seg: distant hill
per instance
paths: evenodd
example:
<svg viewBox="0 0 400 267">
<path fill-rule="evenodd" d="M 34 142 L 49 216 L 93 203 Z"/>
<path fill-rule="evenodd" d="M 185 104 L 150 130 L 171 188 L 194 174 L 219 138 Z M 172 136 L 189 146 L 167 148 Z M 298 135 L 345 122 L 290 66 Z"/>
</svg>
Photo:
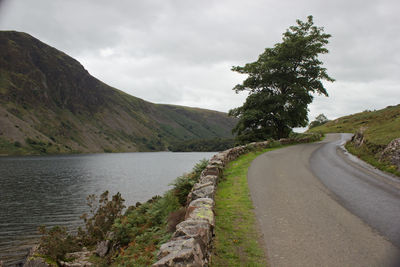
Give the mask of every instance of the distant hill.
<svg viewBox="0 0 400 267">
<path fill-rule="evenodd" d="M 62 52 L 25 33 L 10 31 L 0 31 L 0 154 L 74 153 L 78 152 L 153 151 L 165 150 L 171 143 L 193 139 L 232 138 L 231 130 L 237 122 L 225 113 L 202 109 L 151 103 L 125 93 L 109 86 L 90 75 L 79 62 Z"/>
<path fill-rule="evenodd" d="M 392 140 L 400 137 L 400 104 L 396 106 L 389 106 L 384 109 L 375 111 L 366 111 L 346 116 L 330 121 L 323 125 L 308 130 L 308 132 L 313 132 L 320 131 L 325 133 L 334 132 L 341 132 L 354 133 L 358 131 L 363 130 L 365 138 L 370 142 L 380 146 L 385 146 Z"/>
<path fill-rule="evenodd" d="M 389 106 L 381 110 L 373 111 L 366 111 L 343 117 L 330 121 L 323 125 L 308 130 L 308 132 L 315 132 L 319 131 L 324 133 L 337 132 L 358 133 L 353 141 L 347 144 L 346 147 L 350 152 L 354 154 L 373 165 L 383 170 L 388 171 L 400 176 L 400 166 L 397 168 L 393 162 L 382 160 L 382 153 L 387 146 L 391 141 L 400 137 L 400 104 L 396 106 Z"/>
</svg>

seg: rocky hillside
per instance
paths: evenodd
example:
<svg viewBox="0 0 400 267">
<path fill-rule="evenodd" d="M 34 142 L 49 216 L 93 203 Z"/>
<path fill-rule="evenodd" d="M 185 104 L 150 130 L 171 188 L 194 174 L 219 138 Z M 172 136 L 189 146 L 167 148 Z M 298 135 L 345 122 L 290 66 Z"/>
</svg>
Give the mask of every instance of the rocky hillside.
<svg viewBox="0 0 400 267">
<path fill-rule="evenodd" d="M 78 61 L 25 33 L 10 31 L 0 31 L 0 154 L 74 153 L 79 152 L 147 151 L 165 150 L 170 143 L 185 140 L 221 137 L 231 137 L 231 131 L 236 121 L 221 112 L 179 106 L 154 104 L 127 94 L 109 86 L 90 75 Z"/>
<path fill-rule="evenodd" d="M 346 146 L 349 151 L 375 166 L 383 170 L 391 172 L 400 175 L 400 104 L 396 106 L 389 106 L 381 110 L 371 111 L 367 110 L 363 112 L 343 117 L 330 121 L 323 125 L 310 129 L 309 132 L 321 132 L 325 133 L 334 132 L 340 132 L 355 133 L 353 140 Z"/>
</svg>

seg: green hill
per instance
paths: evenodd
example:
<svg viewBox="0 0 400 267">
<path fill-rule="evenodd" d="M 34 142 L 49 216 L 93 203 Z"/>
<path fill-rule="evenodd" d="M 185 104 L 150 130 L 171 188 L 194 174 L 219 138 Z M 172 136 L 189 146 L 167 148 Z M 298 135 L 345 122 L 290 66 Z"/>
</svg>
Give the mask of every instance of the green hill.
<svg viewBox="0 0 400 267">
<path fill-rule="evenodd" d="M 231 131 L 236 122 L 225 113 L 202 109 L 170 105 L 154 104 L 132 96 L 109 86 L 90 75 L 79 62 L 58 50 L 25 33 L 10 31 L 0 31 L 0 154 L 74 153 L 79 152 L 150 151 L 165 150 L 171 143 L 185 140 L 218 138 L 232 138 Z"/>
<path fill-rule="evenodd" d="M 380 155 L 387 145 L 393 140 L 400 137 L 400 104 L 396 106 L 389 106 L 381 110 L 373 111 L 366 111 L 343 117 L 330 121 L 325 124 L 308 130 L 308 132 L 317 132 L 330 133 L 335 132 L 362 133 L 363 142 L 361 146 L 359 146 L 354 143 L 348 143 L 346 147 L 349 151 L 375 166 L 381 169 L 395 173 L 400 174 L 396 169 L 396 167 L 387 162 L 382 162 L 380 159 Z"/>
</svg>

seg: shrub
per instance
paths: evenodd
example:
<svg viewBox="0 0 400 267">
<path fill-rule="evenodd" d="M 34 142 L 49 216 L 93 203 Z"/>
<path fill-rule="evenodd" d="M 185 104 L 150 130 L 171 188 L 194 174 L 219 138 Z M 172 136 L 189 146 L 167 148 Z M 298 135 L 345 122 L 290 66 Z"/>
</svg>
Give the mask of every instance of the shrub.
<svg viewBox="0 0 400 267">
<path fill-rule="evenodd" d="M 122 211 L 125 207 L 124 204 L 124 200 L 119 192 L 113 196 L 111 202 L 108 198 L 109 193 L 110 192 L 106 191 L 101 194 L 98 201 L 96 195 L 92 194 L 87 197 L 87 203 L 90 208 L 90 215 L 86 213 L 81 216 L 85 223 L 86 228 L 86 232 L 79 228 L 79 236 L 83 241 L 85 245 L 93 245 L 102 240 L 105 240 L 107 234 L 110 230 L 116 218 L 120 217 L 122 215 Z"/>
<path fill-rule="evenodd" d="M 182 176 L 177 177 L 173 183 L 171 184 L 175 187 L 172 190 L 175 195 L 178 199 L 180 204 L 184 207 L 186 205 L 187 197 L 191 190 L 194 184 L 198 182 L 201 173 L 203 169 L 207 166 L 208 162 L 208 160 L 204 159 L 195 165 L 191 173 L 182 175 Z"/>
<path fill-rule="evenodd" d="M 20 147 L 22 146 L 20 142 L 19 141 L 15 141 L 14 144 L 14 146 L 19 148 Z"/>
<path fill-rule="evenodd" d="M 52 260 L 54 261 L 65 260 L 65 254 L 79 249 L 77 242 L 75 237 L 69 234 L 66 227 L 55 226 L 48 231 L 45 226 L 40 226 L 38 230 L 42 236 L 39 241 L 40 251 L 42 253 Z"/>
</svg>

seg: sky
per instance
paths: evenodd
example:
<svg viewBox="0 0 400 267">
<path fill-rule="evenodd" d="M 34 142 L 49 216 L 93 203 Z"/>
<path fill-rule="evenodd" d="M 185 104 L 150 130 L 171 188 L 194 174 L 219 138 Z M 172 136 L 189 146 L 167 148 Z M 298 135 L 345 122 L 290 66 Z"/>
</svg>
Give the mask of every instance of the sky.
<svg viewBox="0 0 400 267">
<path fill-rule="evenodd" d="M 247 63 L 254 62 L 264 49 L 282 41 L 282 34 L 299 19 L 305 21 L 308 15 L 313 15 L 315 25 L 321 27 L 332 36 L 328 45 L 329 53 L 321 57 L 328 74 L 335 79 L 335 83 L 324 83 L 330 97 L 316 95 L 313 103 L 309 105 L 309 118 L 311 122 L 321 112 L 331 119 L 367 110 L 381 109 L 389 105 L 400 105 L 400 15 L 400 0 L 324 0 L 246 0 L 114 0 L 0 0 L 0 30 L 13 30 L 25 32 L 77 59 L 92 75 L 111 86 L 151 102 L 191 106 L 227 112 L 231 109 L 242 105 L 247 96 L 247 92 L 237 94 L 231 89 L 237 84 L 242 82 L 246 76 L 231 71 L 232 66 L 242 66 Z"/>
</svg>

